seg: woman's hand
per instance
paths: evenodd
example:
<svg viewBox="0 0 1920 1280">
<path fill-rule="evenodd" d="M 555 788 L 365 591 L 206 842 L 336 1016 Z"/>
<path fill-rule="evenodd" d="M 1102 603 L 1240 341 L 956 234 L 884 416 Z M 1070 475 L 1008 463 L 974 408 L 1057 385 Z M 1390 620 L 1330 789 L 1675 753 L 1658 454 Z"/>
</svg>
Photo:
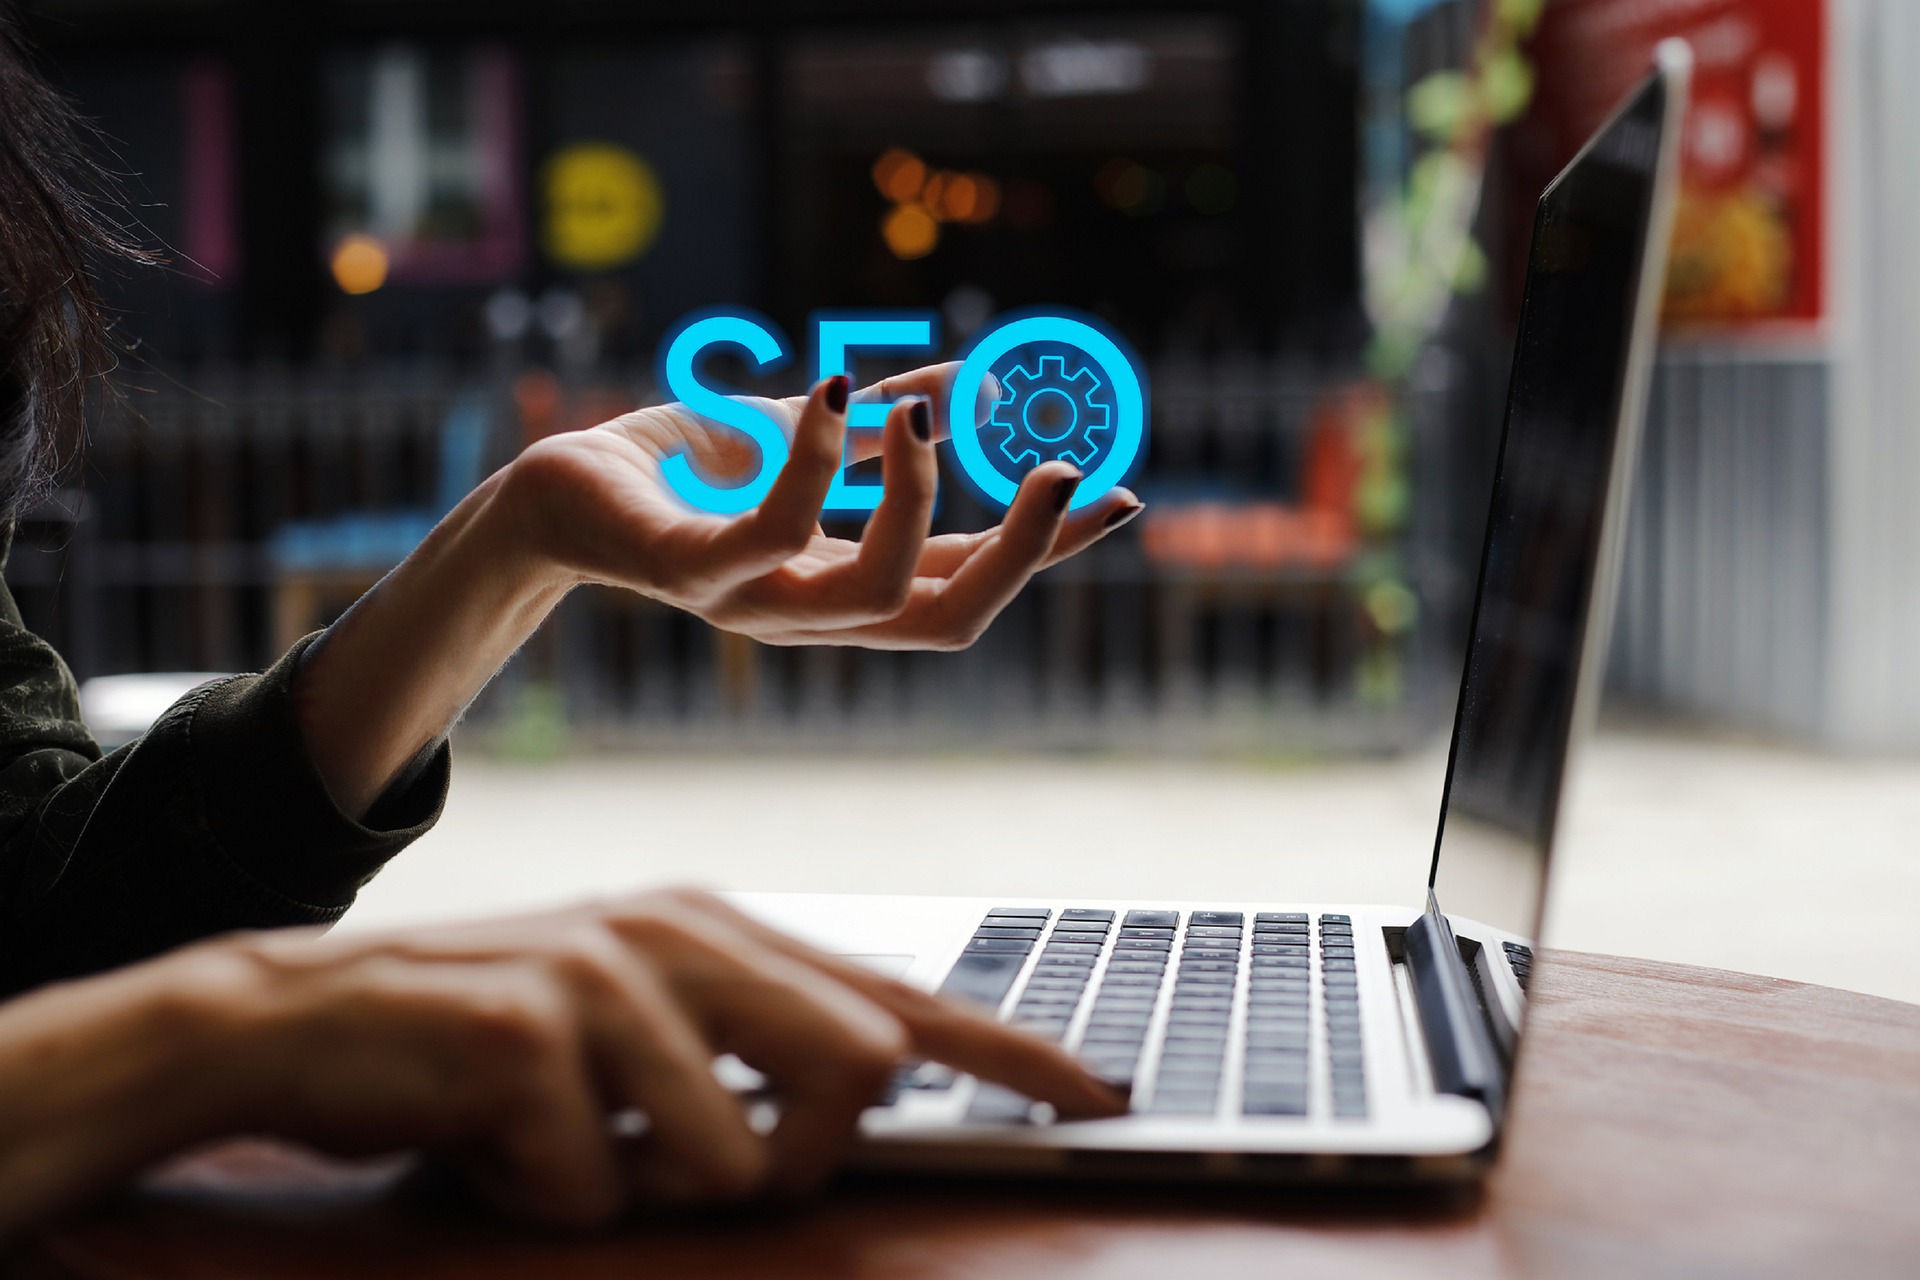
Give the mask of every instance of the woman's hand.
<svg viewBox="0 0 1920 1280">
<path fill-rule="evenodd" d="M 1002 525 L 978 534 L 928 536 L 937 483 L 934 442 L 948 434 L 944 408 L 957 366 L 949 363 L 891 379 L 866 394 L 895 404 L 877 441 L 856 440 L 855 457 L 881 456 L 885 493 L 859 541 L 826 536 L 818 521 L 829 486 L 844 465 L 848 390 L 845 377 L 828 378 L 807 397 L 751 402 L 784 428 L 791 454 L 767 498 L 752 511 L 732 519 L 695 512 L 675 496 L 660 474 L 663 461 L 684 451 L 707 473 L 736 480 L 759 463 L 754 448 L 733 432 L 715 432 L 679 403 L 641 410 L 590 430 L 547 438 L 516 462 L 514 480 L 538 544 L 554 562 L 588 581 L 626 587 L 685 609 L 721 628 L 775 644 L 851 644 L 883 648 L 954 649 L 971 644 L 1036 571 L 1080 551 L 1141 508 L 1133 493 L 1118 488 L 1069 519 L 1065 514 L 1081 473 L 1068 462 L 1048 462 L 1028 474 Z"/>
<path fill-rule="evenodd" d="M 848 1144 L 859 1118 L 908 1056 L 937 1059 L 1052 1103 L 1067 1115 L 1115 1114 L 1123 1102 L 1060 1049 L 783 936 L 705 894 L 674 891 L 519 919 L 374 937 L 325 937 L 305 932 L 245 935 L 184 950 L 131 970 L 34 994 L 0 1012 L 0 1231 L 93 1195 L 176 1149 L 233 1133 L 275 1133 L 342 1156 L 417 1149 L 440 1155 L 496 1207 L 536 1222 L 575 1226 L 601 1223 L 635 1204 L 716 1201 L 807 1191 L 825 1178 Z M 713 1060 L 731 1052 L 765 1075 L 780 1118 L 768 1133 L 750 1124 L 747 1107 L 714 1078 Z"/>
<path fill-rule="evenodd" d="M 885 495 L 859 541 L 827 537 L 818 524 L 823 501 L 842 464 L 847 399 L 845 379 L 829 379 L 807 396 L 759 404 L 791 431 L 791 456 L 760 506 L 732 519 L 695 512 L 677 500 L 660 474 L 663 460 L 685 449 L 711 474 L 737 474 L 756 462 L 752 448 L 730 433 L 712 431 L 677 404 L 644 410 L 589 430 L 552 437 L 533 447 L 463 500 L 412 555 L 336 623 L 309 657 L 294 687 L 296 711 L 311 757 L 331 797 L 349 815 L 362 816 L 404 767 L 439 736 L 571 588 L 585 581 L 623 586 L 688 610 L 723 628 L 777 644 L 846 644 L 882 648 L 956 649 L 973 642 L 1036 571 L 1080 551 L 1142 508 L 1132 493 L 1118 488 L 1070 518 L 1065 511 L 1080 474 L 1068 463 L 1050 462 L 1029 473 L 1002 525 L 979 533 L 928 537 L 936 477 L 934 446 L 954 366 L 940 366 L 887 381 L 866 394 L 897 401 L 875 446 L 883 461 Z"/>
</svg>

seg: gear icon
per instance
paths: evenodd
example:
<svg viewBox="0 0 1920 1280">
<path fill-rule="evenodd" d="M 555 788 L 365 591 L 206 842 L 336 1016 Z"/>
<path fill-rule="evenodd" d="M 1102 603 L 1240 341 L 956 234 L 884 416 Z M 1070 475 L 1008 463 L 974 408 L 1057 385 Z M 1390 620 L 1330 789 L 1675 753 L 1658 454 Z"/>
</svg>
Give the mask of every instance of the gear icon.
<svg viewBox="0 0 1920 1280">
<path fill-rule="evenodd" d="M 1109 408 L 1092 398 L 1103 383 L 1090 364 L 1078 363 L 1069 376 L 1065 356 L 1043 355 L 1038 359 L 1036 372 L 1018 364 L 1001 378 L 1004 393 L 994 406 L 988 422 L 1007 433 L 1000 445 L 1001 453 L 1016 466 L 1029 459 L 1034 466 L 1049 460 L 1066 459 L 1085 469 L 1099 452 L 1096 434 L 1110 430 Z"/>
</svg>

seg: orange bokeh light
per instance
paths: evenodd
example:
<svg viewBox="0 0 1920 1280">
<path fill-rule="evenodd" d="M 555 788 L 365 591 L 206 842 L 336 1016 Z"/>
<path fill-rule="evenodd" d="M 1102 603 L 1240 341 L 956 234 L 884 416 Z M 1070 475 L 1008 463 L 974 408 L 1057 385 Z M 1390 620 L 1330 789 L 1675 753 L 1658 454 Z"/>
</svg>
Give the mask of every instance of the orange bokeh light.
<svg viewBox="0 0 1920 1280">
<path fill-rule="evenodd" d="M 980 173 L 936 172 L 927 179 L 920 201 L 937 220 L 945 222 L 978 223 L 990 220 L 998 211 L 1000 203 L 999 186 L 992 178 Z"/>
<path fill-rule="evenodd" d="M 946 210 L 946 202 L 950 183 L 954 175 L 936 170 L 929 174 L 920 192 L 919 202 L 937 221 L 951 220 Z"/>
<path fill-rule="evenodd" d="M 888 199 L 901 205 L 919 198 L 927 179 L 927 169 L 925 163 L 911 153 L 899 148 L 890 148 L 875 161 L 871 174 L 876 189 Z"/>
<path fill-rule="evenodd" d="M 331 273 L 338 287 L 350 296 L 370 293 L 380 288 L 386 281 L 390 264 L 387 251 L 377 239 L 363 234 L 352 234 L 343 238 L 336 246 L 330 260 Z"/>
<path fill-rule="evenodd" d="M 978 201 L 978 183 L 971 174 L 954 174 L 949 178 L 944 187 L 942 200 L 936 211 L 946 220 L 965 222 L 972 220 Z"/>
<path fill-rule="evenodd" d="M 999 184 L 991 177 L 981 174 L 968 175 L 973 184 L 974 196 L 972 210 L 961 220 L 973 223 L 983 223 L 989 221 L 998 213 L 1001 201 Z"/>
</svg>

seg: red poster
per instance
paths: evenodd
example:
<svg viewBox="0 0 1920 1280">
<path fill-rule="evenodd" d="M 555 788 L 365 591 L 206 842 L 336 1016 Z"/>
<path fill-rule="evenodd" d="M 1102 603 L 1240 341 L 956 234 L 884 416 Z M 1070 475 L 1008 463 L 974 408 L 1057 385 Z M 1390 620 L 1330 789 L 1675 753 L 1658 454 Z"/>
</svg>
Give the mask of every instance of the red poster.
<svg viewBox="0 0 1920 1280">
<path fill-rule="evenodd" d="M 1551 0 L 1532 45 L 1539 87 L 1526 129 L 1536 150 L 1550 150 L 1557 170 L 1644 72 L 1658 40 L 1675 35 L 1689 40 L 1697 57 L 1693 97 L 1683 137 L 1683 182 L 1665 298 L 1665 315 L 1670 325 L 1750 326 L 1779 322 L 1817 322 L 1823 314 L 1823 108 L 1827 0 Z"/>
</svg>

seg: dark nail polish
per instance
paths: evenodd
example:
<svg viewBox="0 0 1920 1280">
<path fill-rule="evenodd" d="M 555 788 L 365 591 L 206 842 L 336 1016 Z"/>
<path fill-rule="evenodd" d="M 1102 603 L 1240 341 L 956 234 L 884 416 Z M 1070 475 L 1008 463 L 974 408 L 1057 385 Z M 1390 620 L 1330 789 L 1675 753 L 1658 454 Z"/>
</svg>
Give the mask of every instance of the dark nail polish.
<svg viewBox="0 0 1920 1280">
<path fill-rule="evenodd" d="M 848 378 L 844 375 L 835 375 L 827 380 L 825 395 L 825 402 L 830 411 L 836 414 L 844 414 L 847 408 L 849 391 Z"/>
<path fill-rule="evenodd" d="M 1054 494 L 1054 504 L 1056 512 L 1065 512 L 1080 481 L 1080 475 L 1057 482 Z"/>
<path fill-rule="evenodd" d="M 910 424 L 916 437 L 923 443 L 931 439 L 931 414 L 929 401 L 923 398 L 912 402 L 909 412 Z"/>
<path fill-rule="evenodd" d="M 1112 530 L 1128 522 L 1144 510 L 1144 504 L 1135 503 L 1130 505 L 1117 508 L 1107 516 L 1103 523 L 1103 529 Z"/>
</svg>

